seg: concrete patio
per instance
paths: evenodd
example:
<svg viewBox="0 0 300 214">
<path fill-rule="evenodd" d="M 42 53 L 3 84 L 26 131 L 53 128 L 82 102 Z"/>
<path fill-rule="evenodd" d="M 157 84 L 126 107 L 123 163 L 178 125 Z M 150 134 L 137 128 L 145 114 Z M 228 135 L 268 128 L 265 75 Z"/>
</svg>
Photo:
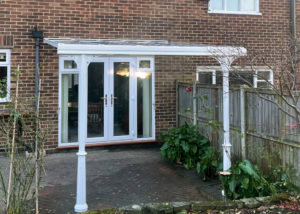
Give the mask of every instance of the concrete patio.
<svg viewBox="0 0 300 214">
<path fill-rule="evenodd" d="M 159 147 L 155 145 L 135 145 L 131 146 L 123 146 L 107 147 L 88 149 L 87 164 L 87 199 L 89 210 L 93 210 L 130 205 L 134 204 L 152 202 L 189 201 L 206 201 L 214 199 L 220 199 L 219 182 L 216 180 L 208 182 L 203 182 L 198 174 L 193 170 L 187 170 L 180 166 L 176 166 L 167 162 L 160 157 Z M 76 171 L 77 163 L 76 150 L 51 154 L 47 155 L 45 163 L 46 174 L 42 183 L 42 189 L 40 192 L 40 214 L 46 214 L 52 213 L 61 214 L 74 213 L 74 208 L 76 192 Z"/>
</svg>

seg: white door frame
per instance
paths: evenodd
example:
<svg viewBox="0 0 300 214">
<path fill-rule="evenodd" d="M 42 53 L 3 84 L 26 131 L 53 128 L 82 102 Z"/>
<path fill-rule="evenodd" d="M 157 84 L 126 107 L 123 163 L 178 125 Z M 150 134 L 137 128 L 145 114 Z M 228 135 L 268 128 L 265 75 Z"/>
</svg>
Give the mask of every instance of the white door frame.
<svg viewBox="0 0 300 214">
<path fill-rule="evenodd" d="M 104 64 L 104 90 L 104 96 L 109 94 L 109 75 L 107 71 L 108 71 L 109 67 L 109 58 L 105 57 L 98 57 L 88 56 L 86 62 L 86 69 L 87 71 L 86 76 L 87 74 L 86 83 L 86 91 L 83 93 L 87 95 L 86 98 L 85 105 L 84 105 L 87 109 L 88 105 L 88 68 L 91 63 L 98 62 L 103 62 Z M 104 131 L 103 129 L 104 136 L 102 137 L 96 137 L 90 138 L 86 135 L 86 143 L 90 143 L 106 141 L 108 140 L 108 129 L 109 113 L 109 109 L 106 107 L 110 105 L 109 104 L 108 100 L 106 100 L 107 104 L 106 106 L 104 101 L 103 106 L 103 114 L 104 118 L 103 125 Z M 86 126 L 86 133 L 87 133 L 88 126 Z M 88 115 L 88 108 L 86 111 Z M 86 117 L 88 116 L 87 114 Z"/>
<path fill-rule="evenodd" d="M 142 141 L 155 140 L 155 83 L 154 60 L 154 56 L 109 56 L 87 55 L 80 55 L 82 56 L 75 55 L 67 56 L 61 55 L 59 60 L 60 64 L 59 69 L 60 69 L 59 80 L 59 103 L 58 138 L 59 146 L 67 146 L 78 145 L 78 142 L 68 143 L 61 143 L 61 120 L 62 116 L 61 105 L 61 89 L 62 87 L 61 74 L 72 73 L 79 74 L 79 78 L 85 81 L 81 81 L 85 86 L 80 88 L 84 90 L 81 94 L 87 94 L 88 86 L 88 80 L 87 76 L 88 67 L 91 62 L 104 62 L 104 77 L 105 79 L 104 94 L 107 94 L 107 107 L 104 107 L 104 137 L 96 138 L 87 138 L 87 123 L 84 129 L 78 129 L 78 135 L 83 134 L 86 136 L 86 144 L 104 144 L 123 141 L 125 142 L 136 141 Z M 113 136 L 113 108 L 111 105 L 110 97 L 113 91 L 113 62 L 130 62 L 130 104 L 129 113 L 130 111 L 129 135 L 125 136 Z M 145 138 L 138 138 L 137 133 L 137 78 L 135 74 L 138 70 L 138 59 L 147 59 L 151 60 L 152 76 L 152 136 Z M 86 95 L 84 98 L 78 99 L 83 101 L 78 110 L 78 118 L 83 117 L 83 112 L 87 120 L 87 109 L 88 99 Z M 71 71 L 63 69 L 63 64 L 64 60 L 75 60 L 79 68 Z M 87 77 L 82 78 L 84 74 Z"/>
<path fill-rule="evenodd" d="M 133 140 L 136 132 L 134 129 L 134 120 L 135 120 L 134 116 L 136 112 L 135 104 L 136 98 L 134 94 L 135 88 L 136 88 L 134 83 L 135 63 L 134 58 L 130 57 L 111 57 L 109 61 L 109 75 L 110 81 L 109 88 L 109 104 L 111 104 L 109 108 L 110 123 L 109 124 L 109 140 L 116 141 L 129 140 Z M 114 99 L 111 97 L 114 97 L 114 63 L 117 62 L 128 62 L 129 64 L 129 133 L 128 135 L 120 136 L 114 136 Z"/>
</svg>

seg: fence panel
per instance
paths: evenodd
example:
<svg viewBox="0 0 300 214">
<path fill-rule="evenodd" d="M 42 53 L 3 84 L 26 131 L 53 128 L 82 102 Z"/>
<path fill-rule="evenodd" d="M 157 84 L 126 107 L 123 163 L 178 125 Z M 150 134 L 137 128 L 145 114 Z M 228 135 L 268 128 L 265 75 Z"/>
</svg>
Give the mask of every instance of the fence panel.
<svg viewBox="0 0 300 214">
<path fill-rule="evenodd" d="M 268 90 L 263 90 L 258 93 L 252 89 L 246 88 L 241 89 L 233 87 L 230 91 L 230 142 L 232 145 L 232 157 L 240 159 L 243 157 L 243 148 L 242 143 L 245 139 L 245 158 L 249 159 L 264 168 L 269 164 L 280 164 L 284 166 L 291 166 L 295 168 L 300 175 L 300 136 L 298 124 L 295 118 L 296 112 L 292 107 L 286 104 L 280 97 Z M 195 88 L 191 87 L 192 91 L 188 91 L 186 87 L 194 85 L 193 83 L 178 83 L 177 92 L 177 103 L 178 109 L 177 116 L 179 121 L 178 126 L 186 122 L 192 124 L 196 120 L 202 134 L 209 138 L 213 145 L 221 150 L 223 142 L 223 92 L 222 87 L 209 85 L 195 84 Z M 241 126 L 245 125 L 245 133 L 243 136 Z M 192 109 L 194 100 L 196 101 L 196 109 Z M 243 111 L 245 118 L 245 124 L 242 123 Z M 241 109 L 241 102 L 244 102 L 244 109 Z M 193 90 L 196 90 L 196 95 L 193 97 Z M 300 110 L 300 100 L 297 105 Z M 291 98 L 287 98 L 291 103 Z"/>
</svg>

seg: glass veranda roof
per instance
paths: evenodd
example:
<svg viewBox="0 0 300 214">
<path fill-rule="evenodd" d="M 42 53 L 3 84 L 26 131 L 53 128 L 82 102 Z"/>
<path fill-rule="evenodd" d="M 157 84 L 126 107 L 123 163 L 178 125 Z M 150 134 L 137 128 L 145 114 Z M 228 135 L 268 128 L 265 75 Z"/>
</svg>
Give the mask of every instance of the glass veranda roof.
<svg viewBox="0 0 300 214">
<path fill-rule="evenodd" d="M 164 40 L 122 40 L 100 39 L 82 39 L 60 38 L 45 38 L 44 41 L 46 43 L 57 48 L 58 54 L 90 54 L 113 55 L 175 55 L 198 56 L 242 56 L 246 55 L 246 49 L 242 47 L 224 46 L 207 45 L 201 44 L 180 42 L 176 42 Z"/>
</svg>

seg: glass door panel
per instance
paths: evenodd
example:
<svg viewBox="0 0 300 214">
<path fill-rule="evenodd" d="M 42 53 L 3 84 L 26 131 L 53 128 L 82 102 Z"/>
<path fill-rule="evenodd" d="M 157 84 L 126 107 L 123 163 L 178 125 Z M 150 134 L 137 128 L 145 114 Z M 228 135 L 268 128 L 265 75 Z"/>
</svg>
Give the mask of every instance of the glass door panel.
<svg viewBox="0 0 300 214">
<path fill-rule="evenodd" d="M 113 62 L 113 72 L 114 70 L 113 77 L 113 94 L 111 94 L 111 101 L 113 108 L 113 136 L 120 136 L 129 135 L 130 131 L 130 62 Z"/>
<path fill-rule="evenodd" d="M 152 137 L 152 74 L 147 72 L 142 72 L 140 71 L 136 73 L 137 79 L 137 128 L 138 138 L 147 138 Z"/>
<path fill-rule="evenodd" d="M 104 137 L 104 105 L 107 104 L 107 95 L 104 94 L 105 89 L 104 88 L 104 74 L 105 76 L 104 62 L 91 62 L 88 67 L 88 90 L 87 94 L 88 98 L 87 109 L 88 107 L 87 124 L 87 138 L 95 138 Z"/>
<path fill-rule="evenodd" d="M 61 143 L 71 143 L 78 142 L 78 93 L 79 79 L 79 75 L 77 74 L 62 74 L 61 79 Z"/>
</svg>

